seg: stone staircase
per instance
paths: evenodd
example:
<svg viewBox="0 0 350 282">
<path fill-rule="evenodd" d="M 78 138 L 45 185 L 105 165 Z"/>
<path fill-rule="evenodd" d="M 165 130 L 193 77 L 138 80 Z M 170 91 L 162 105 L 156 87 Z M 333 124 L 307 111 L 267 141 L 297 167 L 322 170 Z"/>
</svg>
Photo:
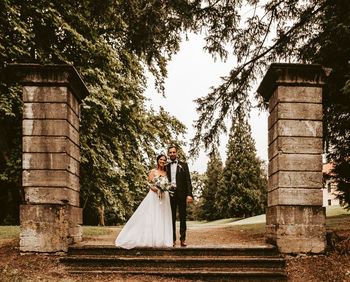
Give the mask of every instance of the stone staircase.
<svg viewBox="0 0 350 282">
<path fill-rule="evenodd" d="M 284 270 L 285 264 L 285 259 L 279 255 L 276 249 L 272 246 L 240 247 L 190 247 L 182 248 L 178 247 L 174 248 L 138 248 L 130 250 L 126 250 L 110 246 L 75 245 L 70 247 L 67 256 L 61 258 L 61 262 L 65 264 L 69 273 L 80 274 L 112 274 L 143 275 L 160 276 L 172 278 L 218 281 L 285 281 L 287 277 Z"/>
</svg>

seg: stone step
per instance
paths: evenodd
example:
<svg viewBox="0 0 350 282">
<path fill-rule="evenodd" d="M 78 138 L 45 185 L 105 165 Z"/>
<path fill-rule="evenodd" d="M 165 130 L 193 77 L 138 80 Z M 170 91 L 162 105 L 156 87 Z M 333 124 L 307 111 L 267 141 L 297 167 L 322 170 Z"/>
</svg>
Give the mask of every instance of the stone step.
<svg viewBox="0 0 350 282">
<path fill-rule="evenodd" d="M 152 268 L 156 266 L 159 268 L 180 268 L 184 269 L 199 268 L 209 268 L 207 267 L 239 269 L 243 268 L 247 269 L 258 268 L 283 268 L 285 265 L 285 260 L 279 257 L 275 258 L 271 257 L 220 257 L 216 256 L 204 257 L 192 257 L 186 256 L 182 257 L 162 256 L 123 257 L 119 256 L 83 255 L 77 256 L 69 256 L 61 258 L 61 262 L 62 262 L 69 266 L 101 267 L 102 266 L 106 268 L 114 267 L 135 268 Z"/>
<path fill-rule="evenodd" d="M 104 275 L 118 274 L 121 275 L 133 275 L 136 281 L 138 277 L 144 276 L 144 275 L 148 276 L 190 279 L 205 281 L 286 281 L 287 279 L 286 273 L 283 271 L 249 270 L 251 271 L 243 270 L 221 269 L 220 270 L 214 269 L 193 269 L 189 270 L 177 269 L 162 270 L 156 269 L 151 269 L 135 270 L 131 269 L 127 270 L 111 269 L 91 269 L 87 268 L 81 269 L 77 268 L 69 270 L 70 273 L 75 274 Z"/>
<path fill-rule="evenodd" d="M 285 260 L 272 245 L 256 246 L 218 247 L 154 248 L 137 248 L 129 250 L 118 248 L 112 245 L 108 246 L 100 246 L 78 244 L 70 247 L 67 256 L 60 258 L 61 262 L 65 264 L 68 272 L 77 274 L 81 273 L 99 275 L 103 274 L 130 275 L 136 280 L 140 275 L 157 276 L 162 276 L 171 278 L 204 280 L 215 281 L 282 281 L 286 280 L 285 265 Z"/>
<path fill-rule="evenodd" d="M 104 255 L 127 256 L 157 256 L 155 255 L 164 256 L 265 256 L 279 256 L 278 252 L 275 246 L 270 245 L 256 246 L 248 247 L 250 246 L 228 247 L 189 247 L 183 248 L 179 247 L 173 248 L 136 248 L 129 250 L 118 248 L 113 245 L 87 245 L 77 244 L 69 247 L 68 255 Z"/>
</svg>

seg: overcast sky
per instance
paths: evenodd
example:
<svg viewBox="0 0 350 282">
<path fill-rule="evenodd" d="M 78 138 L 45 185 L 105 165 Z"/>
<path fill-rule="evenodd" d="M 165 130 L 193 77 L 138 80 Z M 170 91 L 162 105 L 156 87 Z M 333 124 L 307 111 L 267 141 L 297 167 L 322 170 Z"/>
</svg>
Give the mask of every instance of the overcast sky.
<svg viewBox="0 0 350 282">
<path fill-rule="evenodd" d="M 180 51 L 172 58 L 168 65 L 168 77 L 165 82 L 165 90 L 166 98 L 163 98 L 153 87 L 153 79 L 149 79 L 148 87 L 145 94 L 150 99 L 154 108 L 157 109 L 161 106 L 167 111 L 187 126 L 187 133 L 185 141 L 189 144 L 195 133 L 193 126 L 194 122 L 198 117 L 194 100 L 209 93 L 209 87 L 219 85 L 221 76 L 226 76 L 232 68 L 234 63 L 229 60 L 225 63 L 218 60 L 215 62 L 209 54 L 203 51 L 204 42 L 202 35 L 189 34 L 189 40 L 181 43 Z M 250 124 L 257 151 L 257 155 L 263 160 L 267 160 L 267 113 L 256 110 L 252 110 Z M 190 171 L 196 170 L 201 173 L 205 172 L 208 159 L 203 151 L 196 160 L 189 160 Z M 227 136 L 221 136 L 221 145 L 219 149 L 223 161 L 225 161 Z"/>
</svg>

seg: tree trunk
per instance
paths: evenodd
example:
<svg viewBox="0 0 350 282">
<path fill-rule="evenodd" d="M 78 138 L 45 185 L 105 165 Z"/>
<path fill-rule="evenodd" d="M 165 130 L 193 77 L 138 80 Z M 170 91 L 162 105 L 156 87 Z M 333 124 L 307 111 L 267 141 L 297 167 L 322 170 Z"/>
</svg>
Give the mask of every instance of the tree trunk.
<svg viewBox="0 0 350 282">
<path fill-rule="evenodd" d="M 102 205 L 98 208 L 99 218 L 99 226 L 105 226 L 104 219 L 104 205 Z"/>
</svg>

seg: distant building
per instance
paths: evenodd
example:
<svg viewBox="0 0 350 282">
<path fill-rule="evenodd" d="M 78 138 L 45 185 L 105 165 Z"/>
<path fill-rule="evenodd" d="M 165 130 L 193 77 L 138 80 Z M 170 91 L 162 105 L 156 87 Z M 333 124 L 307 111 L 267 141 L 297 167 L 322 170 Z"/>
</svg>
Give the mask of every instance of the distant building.
<svg viewBox="0 0 350 282">
<path fill-rule="evenodd" d="M 341 205 L 342 203 L 337 197 L 337 196 L 340 192 L 337 191 L 337 185 L 331 177 L 331 171 L 333 168 L 333 163 L 325 163 L 327 164 L 323 164 L 323 173 L 324 177 L 323 196 L 323 204 L 324 208 L 326 206 Z"/>
</svg>

